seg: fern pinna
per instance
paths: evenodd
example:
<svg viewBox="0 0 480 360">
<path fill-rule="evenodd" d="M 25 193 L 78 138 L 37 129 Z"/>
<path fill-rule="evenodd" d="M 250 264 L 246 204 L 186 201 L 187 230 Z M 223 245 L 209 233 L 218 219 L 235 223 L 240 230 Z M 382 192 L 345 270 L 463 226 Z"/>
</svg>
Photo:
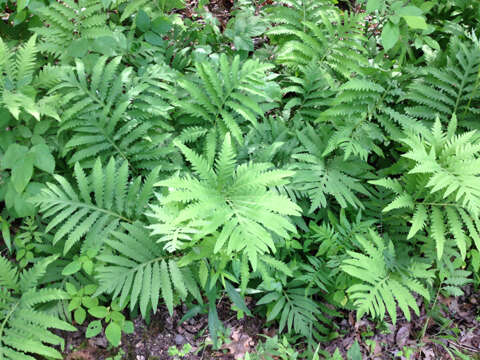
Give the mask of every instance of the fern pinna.
<svg viewBox="0 0 480 360">
<path fill-rule="evenodd" d="M 64 339 L 48 329 L 54 329 L 68 331 L 76 331 L 75 327 L 64 321 L 52 315 L 38 310 L 38 305 L 68 299 L 68 294 L 60 289 L 38 287 L 40 281 L 46 272 L 47 266 L 54 261 L 56 257 L 45 258 L 38 261 L 31 268 L 20 273 L 3 255 L 0 259 L 0 359 L 11 360 L 34 360 L 36 355 L 56 359 L 63 359 L 62 354 L 53 346 L 64 346 Z"/>
</svg>

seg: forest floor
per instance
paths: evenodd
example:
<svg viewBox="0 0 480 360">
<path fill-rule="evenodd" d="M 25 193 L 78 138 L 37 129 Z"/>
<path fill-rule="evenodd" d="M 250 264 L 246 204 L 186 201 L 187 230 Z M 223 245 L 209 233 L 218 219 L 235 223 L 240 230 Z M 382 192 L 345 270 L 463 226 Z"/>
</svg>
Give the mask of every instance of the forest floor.
<svg viewBox="0 0 480 360">
<path fill-rule="evenodd" d="M 356 321 L 354 312 L 346 313 L 335 321 L 336 337 L 325 343 L 320 343 L 320 348 L 332 353 L 338 348 L 343 356 L 356 341 L 359 345 L 364 359 L 455 359 L 457 353 L 469 354 L 471 359 L 480 359 L 480 293 L 467 286 L 464 296 L 453 298 L 438 297 L 434 312 L 421 306 L 420 316 L 414 316 L 410 321 L 401 317 L 395 326 L 377 324 L 365 319 Z M 254 317 L 246 317 L 238 320 L 227 301 L 219 303 L 218 314 L 231 335 L 224 339 L 220 350 L 213 350 L 209 343 L 207 315 L 197 316 L 181 324 L 179 322 L 186 310 L 180 307 L 175 309 L 173 317 L 170 317 L 166 309 L 160 308 L 148 324 L 139 319 L 135 320 L 135 333 L 128 335 L 124 335 L 120 349 L 111 350 L 107 348 L 107 341 L 103 335 L 86 341 L 82 329 L 75 333 L 67 335 L 66 340 L 68 353 L 66 360 L 101 360 L 109 358 L 115 360 L 114 355 L 119 354 L 118 359 L 135 360 L 158 360 L 175 359 L 169 353 L 169 348 L 174 347 L 180 349 L 186 344 L 192 345 L 189 354 L 181 358 L 187 360 L 226 359 L 242 359 L 246 352 L 252 352 L 263 336 L 275 336 L 277 330 Z M 248 306 L 253 308 L 253 303 Z"/>
<path fill-rule="evenodd" d="M 467 354 L 469 359 L 480 359 L 480 291 L 466 286 L 464 296 L 452 298 L 438 297 L 434 309 L 427 309 L 419 300 L 420 314 L 409 320 L 400 317 L 396 324 L 387 326 L 364 319 L 357 321 L 354 312 L 343 312 L 341 317 L 333 319 L 336 327 L 334 337 L 326 343 L 320 343 L 320 349 L 333 353 L 338 348 L 343 356 L 356 341 L 360 346 L 364 359 L 455 359 L 458 353 Z M 149 360 L 175 359 L 168 351 L 173 347 L 181 348 L 186 344 L 192 345 L 189 354 L 180 358 L 185 360 L 228 359 L 242 359 L 246 353 L 253 351 L 263 335 L 271 337 L 277 335 L 277 329 L 254 317 L 238 318 L 226 300 L 219 304 L 218 311 L 220 319 L 230 335 L 224 339 L 220 350 L 213 350 L 209 344 L 208 323 L 207 315 L 199 315 L 183 323 L 179 322 L 187 310 L 181 307 L 175 308 L 172 318 L 165 308 L 160 308 L 148 324 L 140 318 L 134 320 L 135 330 L 133 334 L 123 335 L 120 349 L 110 349 L 104 334 L 91 339 L 85 339 L 85 327 L 79 327 L 78 332 L 65 334 L 66 343 L 65 360 L 102 360 L 106 359 Z M 216 16 L 224 29 L 230 17 L 233 0 L 212 0 L 208 6 L 211 13 Z M 191 17 L 197 0 L 186 1 L 187 7 L 179 12 L 183 16 Z M 258 1 L 260 7 L 266 5 L 269 1 Z M 253 309 L 254 305 L 250 300 L 249 307 Z"/>
</svg>

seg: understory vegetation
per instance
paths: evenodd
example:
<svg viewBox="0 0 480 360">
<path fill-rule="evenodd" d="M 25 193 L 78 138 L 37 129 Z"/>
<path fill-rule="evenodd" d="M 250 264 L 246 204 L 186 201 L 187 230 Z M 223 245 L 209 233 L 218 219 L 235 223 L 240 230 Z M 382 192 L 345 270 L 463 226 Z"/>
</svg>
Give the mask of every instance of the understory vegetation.
<svg viewBox="0 0 480 360">
<path fill-rule="evenodd" d="M 352 311 L 382 327 L 419 316 L 421 307 L 434 312 L 440 297 L 461 297 L 465 287 L 480 285 L 480 117 L 480 3 L 467 0 L 386 0 L 346 1 L 328 0 L 222 1 L 229 18 L 218 17 L 208 9 L 209 1 L 155 0 L 2 0 L 0 52 L 0 360 L 63 359 L 65 334 L 83 328 L 87 339 L 103 333 L 112 347 L 120 346 L 123 335 L 133 332 L 133 320 L 140 317 L 148 322 L 161 307 L 171 314 L 180 303 L 188 308 L 183 320 L 206 313 L 212 348 L 219 348 L 226 330 L 216 310 L 219 300 L 229 301 L 237 317 L 257 317 L 278 330 L 277 342 L 269 339 L 244 358 L 344 359 L 347 348 L 328 354 L 321 345 L 341 335 L 338 323 Z M 362 359 L 357 343 L 347 359 Z M 456 349 L 447 350 L 451 357 L 469 357 Z"/>
</svg>

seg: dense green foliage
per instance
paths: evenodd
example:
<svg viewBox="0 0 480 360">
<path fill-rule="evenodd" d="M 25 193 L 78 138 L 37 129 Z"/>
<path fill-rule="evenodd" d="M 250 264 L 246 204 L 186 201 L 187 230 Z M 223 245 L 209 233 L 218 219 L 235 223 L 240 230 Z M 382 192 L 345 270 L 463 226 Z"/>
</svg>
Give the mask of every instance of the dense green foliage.
<svg viewBox="0 0 480 360">
<path fill-rule="evenodd" d="M 171 314 L 177 304 L 187 304 L 189 317 L 208 312 L 210 335 L 215 347 L 224 330 L 215 305 L 226 294 L 238 316 L 257 316 L 274 323 L 294 340 L 305 342 L 308 354 L 320 358 L 319 344 L 334 335 L 343 310 L 355 310 L 358 316 L 395 324 L 398 318 L 419 315 L 419 304 L 433 305 L 440 294 L 461 295 L 464 284 L 479 284 L 480 252 L 480 128 L 475 121 L 480 112 L 480 47 L 479 34 L 480 4 L 469 1 L 377 0 L 342 2 L 331 0 L 281 0 L 272 2 L 236 1 L 224 30 L 201 0 L 191 18 L 182 15 L 183 1 L 35 0 L 0 3 L 6 16 L 0 28 L 0 212 L 2 254 L 0 258 L 0 359 L 61 358 L 62 338 L 51 330 L 75 331 L 75 326 L 88 322 L 86 337 L 96 336 L 105 327 L 106 338 L 116 347 L 122 334 L 132 330 L 129 319 L 139 314 L 148 321 L 163 303 Z M 254 312 L 244 304 L 245 294 L 254 298 Z"/>
</svg>

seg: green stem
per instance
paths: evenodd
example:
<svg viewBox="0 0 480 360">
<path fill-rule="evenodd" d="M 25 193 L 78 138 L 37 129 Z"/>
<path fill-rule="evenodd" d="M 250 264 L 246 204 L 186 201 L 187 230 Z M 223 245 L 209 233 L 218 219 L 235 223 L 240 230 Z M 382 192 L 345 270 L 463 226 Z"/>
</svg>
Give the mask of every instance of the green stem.
<svg viewBox="0 0 480 360">
<path fill-rule="evenodd" d="M 0 347 L 3 347 L 2 342 L 3 332 L 6 325 L 9 319 L 15 311 L 18 306 L 20 303 L 20 301 L 18 301 L 13 307 L 7 315 L 3 321 L 0 327 Z M 4 359 L 3 352 L 4 351 L 0 350 L 0 360 L 2 360 Z"/>
</svg>

